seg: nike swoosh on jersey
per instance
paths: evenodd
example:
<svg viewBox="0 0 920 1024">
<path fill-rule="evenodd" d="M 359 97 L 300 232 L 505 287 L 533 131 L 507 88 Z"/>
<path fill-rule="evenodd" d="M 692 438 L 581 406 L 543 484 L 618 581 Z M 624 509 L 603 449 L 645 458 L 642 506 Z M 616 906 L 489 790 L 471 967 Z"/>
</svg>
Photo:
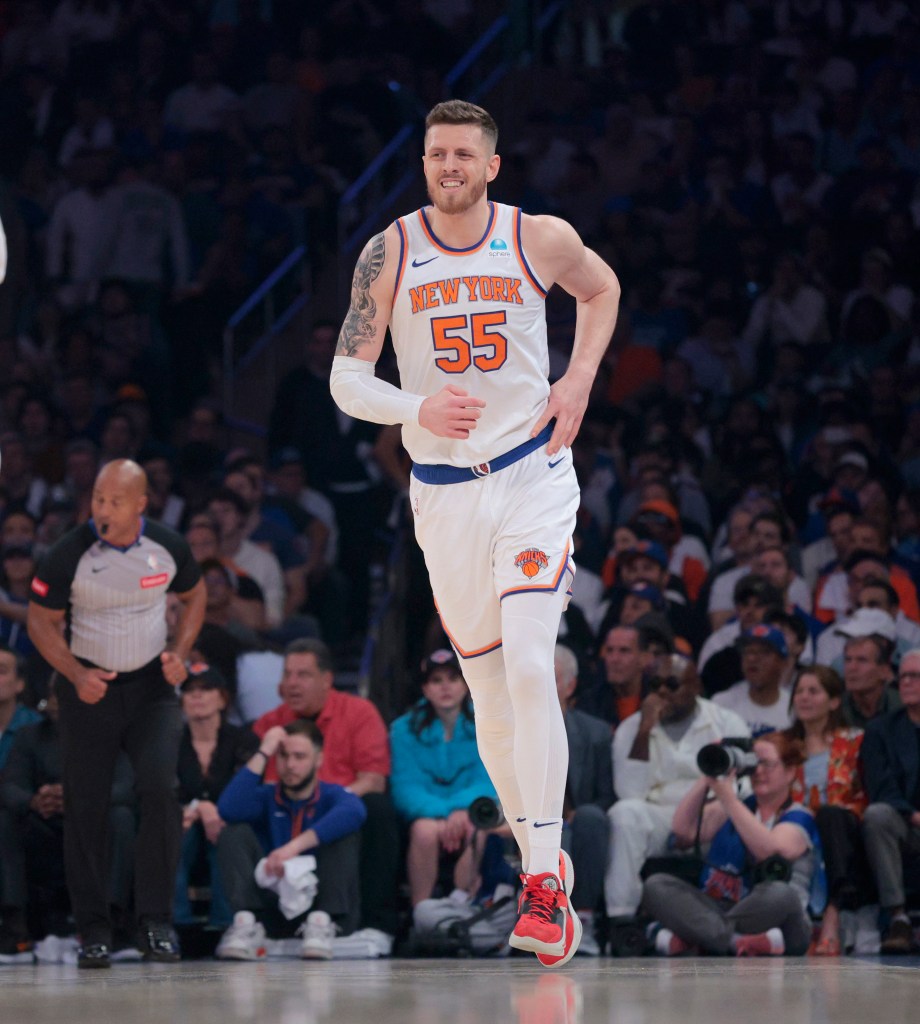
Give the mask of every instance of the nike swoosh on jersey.
<svg viewBox="0 0 920 1024">
<path fill-rule="evenodd" d="M 554 462 L 548 462 L 548 468 L 554 468 L 563 461 L 565 456 L 562 456 Z"/>
<path fill-rule="evenodd" d="M 424 260 L 413 259 L 411 265 L 415 268 L 421 267 L 429 263 L 438 258 L 437 255 L 428 259 Z"/>
<path fill-rule="evenodd" d="M 533 825 L 534 828 L 538 828 L 547 826 L 557 824 L 557 822 L 551 821 L 545 822 L 534 822 Z"/>
</svg>

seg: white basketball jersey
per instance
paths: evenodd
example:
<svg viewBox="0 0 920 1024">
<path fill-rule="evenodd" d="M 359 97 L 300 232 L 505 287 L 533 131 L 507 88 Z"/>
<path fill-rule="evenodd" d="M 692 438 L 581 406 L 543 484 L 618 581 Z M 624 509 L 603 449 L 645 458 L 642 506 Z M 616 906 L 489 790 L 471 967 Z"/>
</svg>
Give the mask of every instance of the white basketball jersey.
<svg viewBox="0 0 920 1024">
<path fill-rule="evenodd" d="M 488 461 L 526 441 L 549 396 L 549 369 L 544 304 L 547 291 L 529 266 L 521 244 L 521 210 L 490 201 L 488 227 L 478 243 L 466 249 L 450 249 L 436 238 L 424 208 L 396 221 L 400 239 L 400 253 L 391 320 L 391 329 L 402 389 L 429 397 L 450 383 L 487 402 L 476 427 L 466 440 L 440 438 L 418 425 L 403 425 L 403 442 L 414 462 L 468 467 Z"/>
</svg>

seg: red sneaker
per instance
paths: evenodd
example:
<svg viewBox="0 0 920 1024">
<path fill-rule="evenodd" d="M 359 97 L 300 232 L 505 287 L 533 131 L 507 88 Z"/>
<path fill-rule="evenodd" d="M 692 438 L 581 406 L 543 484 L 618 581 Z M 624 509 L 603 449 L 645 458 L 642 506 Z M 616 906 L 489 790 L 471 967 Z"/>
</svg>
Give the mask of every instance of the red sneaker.
<svg viewBox="0 0 920 1024">
<path fill-rule="evenodd" d="M 566 924 L 568 901 L 559 877 L 550 871 L 537 875 L 521 875 L 524 887 L 519 900 L 518 910 L 519 918 L 509 939 L 509 945 L 524 951 L 561 957 L 565 950 Z"/>
<path fill-rule="evenodd" d="M 734 941 L 735 955 L 740 957 L 745 956 L 779 956 L 785 954 L 785 947 L 782 933 L 779 928 L 772 928 L 763 933 L 754 934 L 736 935 Z"/>
<path fill-rule="evenodd" d="M 562 897 L 565 902 L 566 925 L 563 951 L 561 955 L 551 955 L 537 952 L 537 958 L 541 965 L 550 968 L 560 967 L 569 961 L 576 952 L 579 946 L 583 931 L 583 926 L 578 914 L 571 909 L 570 897 L 574 884 L 574 871 L 570 855 L 561 849 L 559 864 L 559 878 L 562 885 Z"/>
</svg>

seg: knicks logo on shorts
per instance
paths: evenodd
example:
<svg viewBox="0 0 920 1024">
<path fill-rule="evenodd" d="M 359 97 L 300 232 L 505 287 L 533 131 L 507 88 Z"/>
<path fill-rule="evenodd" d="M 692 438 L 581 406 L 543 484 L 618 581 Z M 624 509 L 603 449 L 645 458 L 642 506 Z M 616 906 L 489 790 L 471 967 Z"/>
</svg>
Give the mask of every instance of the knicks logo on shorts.
<svg viewBox="0 0 920 1024">
<path fill-rule="evenodd" d="M 540 571 L 548 566 L 548 558 L 544 552 L 535 548 L 531 548 L 522 552 L 515 556 L 514 563 L 515 567 L 520 568 L 524 575 L 529 578 L 536 576 Z"/>
</svg>

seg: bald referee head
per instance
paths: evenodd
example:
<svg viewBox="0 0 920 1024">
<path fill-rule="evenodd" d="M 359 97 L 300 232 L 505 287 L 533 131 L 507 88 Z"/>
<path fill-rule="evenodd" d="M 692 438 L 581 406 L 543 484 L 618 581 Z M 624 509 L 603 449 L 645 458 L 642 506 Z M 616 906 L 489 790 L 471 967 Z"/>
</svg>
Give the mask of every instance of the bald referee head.
<svg viewBox="0 0 920 1024">
<path fill-rule="evenodd" d="M 97 475 L 93 490 L 91 504 L 94 524 L 99 535 L 114 546 L 125 546 L 133 542 L 140 532 L 142 516 L 147 506 L 147 478 L 145 472 L 136 462 L 126 459 L 118 459 L 106 464 Z"/>
</svg>

